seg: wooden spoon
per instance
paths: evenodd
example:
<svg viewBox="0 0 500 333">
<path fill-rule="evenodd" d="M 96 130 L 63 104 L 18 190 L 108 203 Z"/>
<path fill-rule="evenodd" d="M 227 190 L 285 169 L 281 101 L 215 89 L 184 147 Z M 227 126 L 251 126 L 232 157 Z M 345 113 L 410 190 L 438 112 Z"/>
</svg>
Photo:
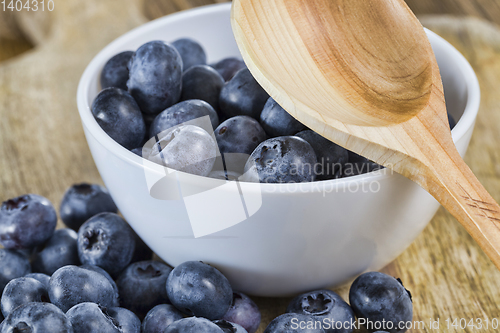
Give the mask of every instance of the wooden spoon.
<svg viewBox="0 0 500 333">
<path fill-rule="evenodd" d="M 246 63 L 257 80 L 278 103 L 297 119 L 318 133 L 342 146 L 394 170 L 417 183 L 435 197 L 465 228 L 495 264 L 500 269 L 500 207 L 479 182 L 457 152 L 451 137 L 440 74 L 432 49 L 422 26 L 403 0 L 233 0 L 232 25 L 236 40 Z"/>
</svg>

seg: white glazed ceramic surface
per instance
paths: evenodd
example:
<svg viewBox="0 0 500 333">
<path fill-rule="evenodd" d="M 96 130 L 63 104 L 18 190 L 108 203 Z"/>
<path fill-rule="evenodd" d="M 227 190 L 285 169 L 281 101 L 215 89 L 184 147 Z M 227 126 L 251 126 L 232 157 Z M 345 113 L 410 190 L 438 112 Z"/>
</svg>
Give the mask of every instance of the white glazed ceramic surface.
<svg viewBox="0 0 500 333">
<path fill-rule="evenodd" d="M 302 184 L 262 184 L 240 183 L 247 207 L 243 209 L 236 185 L 176 172 L 175 178 L 184 195 L 188 192 L 196 194 L 181 200 L 161 200 L 152 198 L 149 191 L 152 183 L 166 175 L 163 168 L 140 158 L 113 141 L 98 125 L 88 108 L 98 92 L 98 80 L 101 68 L 111 56 L 125 50 L 134 50 L 144 43 L 153 40 L 171 41 L 183 37 L 190 37 L 200 41 L 207 51 L 209 63 L 231 56 L 240 57 L 230 26 L 230 4 L 221 4 L 185 11 L 150 22 L 122 36 L 103 49 L 92 61 L 82 76 L 78 92 L 78 106 L 88 144 L 101 176 L 123 215 L 144 241 L 166 262 L 174 266 L 188 260 L 201 260 L 217 267 L 228 277 L 234 288 L 253 295 L 272 296 L 285 295 L 340 284 L 367 270 L 378 270 L 396 258 L 421 233 L 440 205 L 424 190 L 405 178 L 388 170 L 344 179 Z M 448 109 L 457 119 L 463 115 L 453 131 L 453 138 L 460 153 L 464 154 L 470 141 L 479 105 L 479 86 L 472 68 L 457 50 L 433 32 L 427 32 L 439 64 L 444 84 Z"/>
</svg>

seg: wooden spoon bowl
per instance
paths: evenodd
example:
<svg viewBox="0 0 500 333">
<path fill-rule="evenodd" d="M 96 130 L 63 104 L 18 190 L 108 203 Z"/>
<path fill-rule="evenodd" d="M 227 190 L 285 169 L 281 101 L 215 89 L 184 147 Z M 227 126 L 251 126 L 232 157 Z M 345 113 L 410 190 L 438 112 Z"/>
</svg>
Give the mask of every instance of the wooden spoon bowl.
<svg viewBox="0 0 500 333">
<path fill-rule="evenodd" d="M 298 120 L 325 137 L 380 164 L 390 168 L 416 182 L 430 193 L 457 218 L 495 264 L 500 269 L 500 208 L 479 182 L 457 152 L 451 137 L 440 74 L 435 58 L 422 26 L 403 0 L 233 0 L 232 25 L 237 43 L 250 70 L 257 80 L 277 102 Z"/>
</svg>

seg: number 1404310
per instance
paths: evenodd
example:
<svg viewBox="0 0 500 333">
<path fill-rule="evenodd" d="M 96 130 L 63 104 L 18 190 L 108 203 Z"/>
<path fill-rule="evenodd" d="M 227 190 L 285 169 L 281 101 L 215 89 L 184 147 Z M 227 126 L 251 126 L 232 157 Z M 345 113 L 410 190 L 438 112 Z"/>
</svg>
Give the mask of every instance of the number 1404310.
<svg viewBox="0 0 500 333">
<path fill-rule="evenodd" d="M 52 0 L 2 0 L 0 3 L 0 7 L 5 11 L 53 11 L 55 6 L 54 1 Z"/>
</svg>

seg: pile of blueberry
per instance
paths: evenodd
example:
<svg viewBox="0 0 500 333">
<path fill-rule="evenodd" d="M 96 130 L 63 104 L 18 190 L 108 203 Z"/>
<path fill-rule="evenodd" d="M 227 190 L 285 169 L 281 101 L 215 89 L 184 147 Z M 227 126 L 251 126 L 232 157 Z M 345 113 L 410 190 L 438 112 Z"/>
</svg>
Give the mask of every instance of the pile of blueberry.
<svg viewBox="0 0 500 333">
<path fill-rule="evenodd" d="M 80 184 L 69 187 L 61 202 L 59 215 L 68 228 L 56 230 L 57 214 L 52 204 L 43 196 L 28 194 L 5 201 L 0 208 L 0 244 L 5 247 L 0 250 L 0 333 L 40 332 L 61 333 L 181 333 L 255 333 L 260 324 L 261 315 L 257 305 L 246 295 L 233 290 L 227 278 L 216 268 L 198 261 L 184 262 L 173 269 L 165 263 L 153 259 L 153 253 L 117 213 L 117 208 L 107 190 L 102 186 L 90 184 Z M 291 301 L 285 314 L 273 320 L 266 329 L 265 333 L 308 332 L 351 332 L 355 316 L 376 321 L 404 322 L 412 319 L 411 296 L 398 280 L 381 273 L 366 273 L 357 278 L 350 290 L 350 306 L 331 290 L 321 290 L 302 294 Z M 323 327 L 311 329 L 308 323 L 313 321 L 348 323 L 342 329 Z M 406 330 L 390 330 L 390 332 L 403 332 Z"/>
<path fill-rule="evenodd" d="M 381 166 L 368 160 L 333 143 L 306 127 L 291 116 L 264 91 L 241 60 L 234 58 L 227 58 L 208 66 L 205 51 L 199 43 L 191 39 L 183 38 L 169 44 L 162 41 L 151 41 L 138 48 L 135 52 L 127 51 L 116 55 L 107 62 L 101 73 L 101 85 L 103 89 L 93 102 L 91 110 L 98 123 L 109 136 L 126 148 L 143 157 L 171 168 L 203 176 L 232 178 L 250 174 L 241 180 L 274 183 L 306 182 L 352 176 L 381 168 Z M 208 129 L 189 122 L 207 116 L 212 126 Z M 225 159 L 224 163 L 216 163 L 217 149 Z M 230 155 L 244 156 L 244 162 L 231 159 Z M 455 121 L 449 115 L 452 128 Z"/>
</svg>

